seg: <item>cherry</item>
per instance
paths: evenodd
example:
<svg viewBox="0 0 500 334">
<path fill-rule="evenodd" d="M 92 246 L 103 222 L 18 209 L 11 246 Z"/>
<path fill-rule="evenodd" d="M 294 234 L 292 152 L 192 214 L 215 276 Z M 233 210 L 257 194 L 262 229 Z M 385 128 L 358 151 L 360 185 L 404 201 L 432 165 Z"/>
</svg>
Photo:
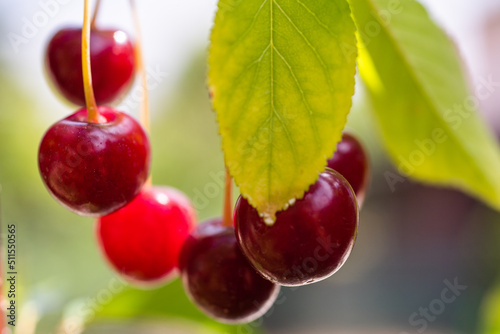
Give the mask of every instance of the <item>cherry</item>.
<svg viewBox="0 0 500 334">
<path fill-rule="evenodd" d="M 344 133 L 341 140 L 337 146 L 337 150 L 327 163 L 327 167 L 335 170 L 347 179 L 353 189 L 360 204 L 363 202 L 369 178 L 369 160 L 365 150 L 359 140 L 349 133 Z"/>
<path fill-rule="evenodd" d="M 87 109 L 82 109 L 51 126 L 44 135 L 39 148 L 38 160 L 40 173 L 45 184 L 51 194 L 63 205 L 76 213 L 86 216 L 99 216 L 111 213 L 129 203 L 140 191 L 148 176 L 150 164 L 150 146 L 148 138 L 141 126 L 130 116 L 107 107 L 99 107 L 99 123 L 88 123 L 87 118 Z"/>
<path fill-rule="evenodd" d="M 90 44 L 90 50 L 92 81 L 96 102 L 101 105 L 110 103 L 125 93 L 130 87 L 134 78 L 135 66 L 134 47 L 126 33 L 119 30 L 101 30 L 94 27 L 91 31 Z M 81 44 L 82 28 L 66 28 L 57 32 L 50 41 L 47 47 L 45 61 L 49 76 L 61 93 L 70 101 L 81 106 L 85 106 L 85 101 L 83 84 L 81 52 Z"/>
<path fill-rule="evenodd" d="M 101 250 L 114 269 L 130 282 L 140 286 L 148 286 L 164 284 L 172 278 L 176 272 L 179 254 L 185 240 L 193 229 L 196 219 L 194 210 L 189 199 L 181 192 L 171 187 L 154 187 L 146 186 L 132 202 L 115 212 L 100 218 L 97 222 L 97 236 Z"/>
<path fill-rule="evenodd" d="M 317 182 L 311 186 L 302 199 L 296 201 L 285 210 L 277 213 L 276 220 L 273 226 L 268 226 L 246 199 L 240 197 L 235 208 L 235 222 L 237 239 L 245 256 L 263 277 L 284 286 L 295 286 L 307 284 L 322 280 L 330 276 L 338 270 L 347 259 L 353 247 L 356 235 L 358 223 L 358 211 L 356 197 L 346 179 L 336 171 L 327 168 L 324 172 L 320 174 Z"/>
<path fill-rule="evenodd" d="M 219 321 L 227 323 L 241 323 L 253 321 L 264 314 L 273 304 L 279 292 L 279 286 L 261 277 L 249 263 L 243 255 L 237 243 L 233 227 L 224 227 L 220 218 L 216 218 L 208 221 L 198 227 L 186 241 L 181 251 L 180 264 L 181 276 L 185 290 L 192 301 L 205 313 Z"/>
</svg>

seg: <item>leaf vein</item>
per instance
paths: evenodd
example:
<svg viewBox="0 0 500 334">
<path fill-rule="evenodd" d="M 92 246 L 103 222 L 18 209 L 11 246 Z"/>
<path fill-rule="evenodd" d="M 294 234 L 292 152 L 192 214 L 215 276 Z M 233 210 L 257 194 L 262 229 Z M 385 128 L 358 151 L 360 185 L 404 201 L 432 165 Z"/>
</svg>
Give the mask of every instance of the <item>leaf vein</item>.
<svg viewBox="0 0 500 334">
<path fill-rule="evenodd" d="M 314 12 L 309 9 L 302 1 L 298 0 L 295 1 L 300 5 L 312 16 L 313 16 L 317 23 L 322 27 L 328 32 L 328 34 L 332 35 L 332 33 L 328 26 L 321 21 Z"/>
<path fill-rule="evenodd" d="M 305 95 L 304 91 L 300 82 L 297 78 L 292 68 L 288 62 L 278 50 L 274 45 L 273 49 L 282 60 L 288 69 L 299 91 L 305 106 L 307 110 L 307 114 L 312 126 L 315 140 L 318 145 L 320 142 L 318 135 L 318 131 L 316 123 L 313 116 L 313 111 L 306 96 Z"/>
<path fill-rule="evenodd" d="M 236 49 L 237 47 L 245 38 L 250 32 L 255 25 L 257 19 L 265 5 L 268 0 L 264 0 L 254 16 L 252 21 L 248 28 L 243 32 L 231 46 L 227 52 L 226 57 L 227 58 L 229 58 Z"/>
<path fill-rule="evenodd" d="M 328 68 L 324 60 L 321 56 L 317 50 L 310 41 L 300 29 L 295 25 L 293 21 L 288 14 L 284 11 L 280 5 L 276 2 L 276 5 L 278 8 L 293 27 L 302 38 L 311 50 L 319 62 L 322 67 L 323 67 L 328 84 L 332 92 L 334 91 L 333 83 L 332 83 Z"/>
<path fill-rule="evenodd" d="M 261 61 L 264 56 L 270 47 L 270 43 L 264 50 L 259 57 L 259 58 L 252 62 L 241 71 L 236 78 L 235 82 L 240 82 L 240 78 L 250 69 L 257 64 L 257 68 L 253 76 L 249 91 L 252 92 L 256 85 L 256 78 L 257 78 L 261 68 Z M 232 86 L 228 96 L 228 101 L 231 101 L 236 91 L 238 86 Z M 247 106 L 248 102 L 253 95 L 252 94 L 248 94 L 242 107 L 242 111 L 244 111 L 246 106 Z M 239 122 L 238 122 L 241 118 L 241 116 L 233 126 L 236 126 Z"/>
</svg>

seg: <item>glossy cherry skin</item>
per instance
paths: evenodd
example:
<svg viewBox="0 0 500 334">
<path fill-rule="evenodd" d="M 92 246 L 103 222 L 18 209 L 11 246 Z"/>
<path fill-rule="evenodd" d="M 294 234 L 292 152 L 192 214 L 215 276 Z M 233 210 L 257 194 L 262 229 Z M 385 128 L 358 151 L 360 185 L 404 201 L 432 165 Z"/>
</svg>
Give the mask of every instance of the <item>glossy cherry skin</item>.
<svg viewBox="0 0 500 334">
<path fill-rule="evenodd" d="M 237 243 L 233 227 L 223 227 L 221 218 L 217 218 L 206 222 L 198 227 L 186 241 L 181 252 L 180 262 L 181 276 L 185 290 L 190 298 L 203 312 L 221 322 L 230 323 L 244 323 L 253 321 L 263 315 L 272 305 L 276 299 L 279 292 L 279 286 L 261 277 L 249 263 L 243 255 Z"/>
<path fill-rule="evenodd" d="M 338 270 L 347 259 L 353 247 L 356 235 L 358 223 L 358 209 L 355 195 L 347 181 L 339 173 L 327 168 L 325 172 L 321 173 L 317 182 L 311 186 L 302 199 L 298 200 L 285 210 L 277 213 L 276 221 L 273 226 L 268 226 L 246 199 L 240 197 L 235 208 L 235 219 L 237 239 L 242 250 L 246 257 L 262 276 L 278 284 L 286 286 L 297 286 L 317 282 L 330 276 Z"/>
<path fill-rule="evenodd" d="M 368 184 L 369 180 L 370 166 L 368 155 L 359 140 L 349 133 L 344 133 L 341 140 L 337 146 L 337 150 L 327 163 L 327 167 L 328 167 L 337 171 L 348 181 L 353 189 L 360 204 L 363 202 Z"/>
<path fill-rule="evenodd" d="M 150 145 L 147 135 L 137 121 L 130 116 L 107 107 L 99 107 L 100 116 L 98 123 L 88 123 L 87 118 L 87 109 L 82 109 L 51 126 L 44 135 L 39 148 L 38 161 L 40 174 L 47 188 L 54 198 L 64 206 L 78 214 L 85 216 L 101 216 L 113 212 L 129 203 L 140 191 L 148 176 L 150 165 Z"/>
<path fill-rule="evenodd" d="M 102 105 L 111 103 L 128 91 L 133 81 L 135 70 L 135 64 L 134 47 L 127 34 L 119 30 L 102 30 L 95 28 L 91 30 L 90 45 L 90 56 L 93 88 L 97 104 Z M 66 28 L 57 32 L 52 38 L 47 47 L 45 61 L 48 74 L 52 81 L 65 98 L 77 105 L 85 106 L 85 101 L 83 83 L 81 53 L 81 42 L 82 28 Z"/>
<path fill-rule="evenodd" d="M 165 284 L 177 274 L 179 254 L 184 242 L 194 228 L 196 220 L 195 211 L 189 199 L 181 192 L 171 187 L 157 187 L 145 186 L 141 192 L 132 202 L 115 212 L 98 219 L 96 227 L 98 242 L 103 253 L 113 268 L 127 280 L 133 284 L 143 287 L 152 287 Z"/>
</svg>

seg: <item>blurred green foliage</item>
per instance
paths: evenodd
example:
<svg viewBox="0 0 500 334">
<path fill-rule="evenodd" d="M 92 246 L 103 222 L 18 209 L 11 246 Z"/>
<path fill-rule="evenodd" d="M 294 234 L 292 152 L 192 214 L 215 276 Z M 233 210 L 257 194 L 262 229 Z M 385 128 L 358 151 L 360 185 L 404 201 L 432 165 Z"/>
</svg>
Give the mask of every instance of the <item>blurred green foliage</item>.
<svg viewBox="0 0 500 334">
<path fill-rule="evenodd" d="M 213 331 L 214 334 L 219 333 L 229 334 L 238 333 L 238 327 L 226 325 L 217 322 L 205 315 L 194 306 L 188 299 L 183 291 L 182 282 L 178 279 L 173 282 L 157 290 L 146 291 L 142 291 L 130 288 L 119 294 L 96 315 L 95 323 L 103 322 L 120 319 L 122 320 L 145 319 L 160 319 L 174 321 L 184 321 L 188 320 L 195 321 L 207 331 Z"/>
</svg>

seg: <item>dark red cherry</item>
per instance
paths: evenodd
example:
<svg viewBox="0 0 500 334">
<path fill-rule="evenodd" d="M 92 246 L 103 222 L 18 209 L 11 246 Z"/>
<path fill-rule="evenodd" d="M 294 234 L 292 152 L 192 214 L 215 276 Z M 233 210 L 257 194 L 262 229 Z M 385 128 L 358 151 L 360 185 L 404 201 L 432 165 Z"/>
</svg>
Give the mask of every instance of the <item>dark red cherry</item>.
<svg viewBox="0 0 500 334">
<path fill-rule="evenodd" d="M 263 315 L 273 304 L 279 292 L 279 287 L 259 275 L 242 254 L 236 240 L 233 227 L 223 227 L 221 218 L 217 218 L 206 222 L 198 227 L 186 241 L 181 252 L 180 263 L 182 282 L 189 297 L 202 311 L 219 321 L 227 323 L 243 323 L 252 321 Z"/>
<path fill-rule="evenodd" d="M 38 160 L 40 173 L 45 184 L 49 191 L 61 204 L 78 214 L 86 216 L 101 216 L 112 212 L 128 204 L 140 191 L 148 176 L 150 165 L 150 145 L 147 135 L 137 121 L 130 116 L 107 107 L 99 107 L 100 116 L 98 123 L 88 123 L 87 118 L 87 109 L 82 109 L 51 126 L 44 135 L 39 148 Z"/>
<path fill-rule="evenodd" d="M 327 167 L 334 169 L 347 179 L 354 191 L 360 204 L 363 202 L 369 179 L 370 166 L 368 156 L 360 141 L 352 135 L 348 133 L 344 133 L 341 140 L 337 146 L 337 150 L 327 163 Z"/>
<path fill-rule="evenodd" d="M 147 287 L 165 284 L 177 273 L 179 254 L 185 240 L 194 228 L 196 219 L 194 210 L 188 198 L 181 192 L 173 188 L 145 186 L 141 192 L 132 202 L 115 212 L 100 218 L 97 222 L 97 236 L 101 250 L 113 268 L 128 281 L 134 284 Z"/>
<path fill-rule="evenodd" d="M 92 82 L 96 101 L 98 105 L 109 104 L 126 93 L 133 81 L 135 70 L 134 46 L 125 32 L 111 29 L 105 30 L 95 28 L 91 30 L 90 47 Z M 52 81 L 65 98 L 73 103 L 85 107 L 85 101 L 83 83 L 81 55 L 81 42 L 82 28 L 65 28 L 56 33 L 50 41 L 47 48 L 45 61 L 48 74 Z"/>
<path fill-rule="evenodd" d="M 286 286 L 297 286 L 317 282 L 330 276 L 342 266 L 348 257 L 353 247 L 356 235 L 358 223 L 358 209 L 355 195 L 347 181 L 337 172 L 327 168 L 325 172 L 321 173 L 317 182 L 311 186 L 302 199 L 296 201 L 285 210 L 277 213 L 276 220 L 273 226 L 268 226 L 246 199 L 240 197 L 235 208 L 235 219 L 237 238 L 243 252 L 247 258 L 262 276 L 278 284 Z"/>
</svg>

